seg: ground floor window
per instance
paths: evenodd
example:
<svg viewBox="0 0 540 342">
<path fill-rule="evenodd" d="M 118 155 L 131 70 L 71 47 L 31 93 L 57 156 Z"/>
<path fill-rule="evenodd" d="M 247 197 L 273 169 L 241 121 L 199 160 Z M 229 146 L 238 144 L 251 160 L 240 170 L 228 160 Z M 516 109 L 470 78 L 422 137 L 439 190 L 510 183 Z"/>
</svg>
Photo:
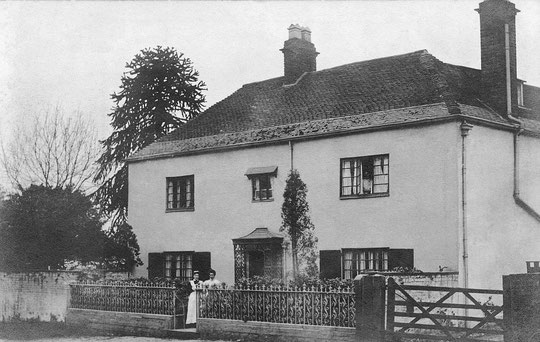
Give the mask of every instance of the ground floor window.
<svg viewBox="0 0 540 342">
<path fill-rule="evenodd" d="M 345 249 L 342 254 L 343 264 L 343 279 L 354 279 L 357 274 L 367 271 L 388 271 L 388 249 Z"/>
<path fill-rule="evenodd" d="M 165 257 L 165 277 L 175 279 L 188 280 L 192 278 L 192 259 L 193 253 L 189 252 L 179 252 L 175 253 L 164 253 Z"/>
<path fill-rule="evenodd" d="M 149 253 L 148 264 L 148 275 L 149 279 L 156 278 L 177 279 L 181 281 L 189 281 L 192 277 L 195 270 L 199 271 L 202 280 L 208 279 L 208 272 L 211 267 L 211 256 L 210 252 L 178 251 L 164 251 L 166 252 Z"/>
<path fill-rule="evenodd" d="M 380 248 L 347 248 L 339 250 L 320 250 L 320 277 L 323 279 L 340 278 L 345 279 L 354 279 L 358 274 L 373 271 L 386 271 L 410 269 L 414 269 L 414 256 L 413 249 L 396 249 L 385 247 Z"/>
</svg>

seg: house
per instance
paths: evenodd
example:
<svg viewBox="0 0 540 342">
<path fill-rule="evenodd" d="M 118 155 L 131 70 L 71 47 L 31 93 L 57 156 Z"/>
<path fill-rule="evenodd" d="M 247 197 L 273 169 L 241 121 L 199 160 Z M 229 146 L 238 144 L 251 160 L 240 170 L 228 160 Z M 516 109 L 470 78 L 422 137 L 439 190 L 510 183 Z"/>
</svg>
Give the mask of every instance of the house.
<svg viewBox="0 0 540 342">
<path fill-rule="evenodd" d="M 309 189 L 308 198 L 319 244 L 322 276 L 351 278 L 367 270 L 384 271 L 399 267 L 414 267 L 425 272 L 459 271 L 460 286 L 501 288 L 503 274 L 525 272 L 526 260 L 538 260 L 540 248 L 540 89 L 516 77 L 516 6 L 507 0 L 485 0 L 478 5 L 481 25 L 481 70 L 444 63 L 425 50 L 316 71 L 317 52 L 309 29 L 294 24 L 289 27 L 289 39 L 283 43 L 284 76 L 248 84 L 169 135 L 129 157 L 129 221 L 137 234 L 145 267 L 136 270 L 136 275 L 189 278 L 194 269 L 216 269 L 220 280 L 230 283 L 241 277 L 259 275 L 286 277 L 290 268 L 287 240 L 279 231 L 283 189 L 290 169 L 297 169 Z"/>
</svg>

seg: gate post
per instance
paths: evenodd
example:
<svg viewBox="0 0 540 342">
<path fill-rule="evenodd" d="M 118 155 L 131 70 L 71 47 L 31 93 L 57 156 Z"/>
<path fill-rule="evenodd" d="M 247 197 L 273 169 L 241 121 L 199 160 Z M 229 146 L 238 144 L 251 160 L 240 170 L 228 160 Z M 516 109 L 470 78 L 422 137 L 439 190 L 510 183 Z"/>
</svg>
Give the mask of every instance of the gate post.
<svg viewBox="0 0 540 342">
<path fill-rule="evenodd" d="M 367 342 L 380 342 L 384 341 L 385 304 L 386 292 L 386 284 L 385 277 L 380 275 L 360 275 L 355 278 L 354 282 L 356 313 L 356 332 L 358 341 Z"/>
<path fill-rule="evenodd" d="M 533 273 L 529 274 L 515 274 L 503 276 L 503 316 L 505 328 L 505 333 L 504 340 L 511 342 L 521 342 L 538 341 L 540 338 L 540 327 L 538 323 L 540 320 L 540 290 L 540 273 Z"/>
</svg>

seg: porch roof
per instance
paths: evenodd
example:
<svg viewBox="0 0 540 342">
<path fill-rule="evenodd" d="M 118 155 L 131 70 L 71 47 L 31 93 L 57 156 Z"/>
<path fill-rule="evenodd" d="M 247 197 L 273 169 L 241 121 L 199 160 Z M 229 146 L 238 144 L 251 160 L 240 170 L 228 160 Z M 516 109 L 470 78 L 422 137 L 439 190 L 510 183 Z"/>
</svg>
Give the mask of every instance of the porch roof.
<svg viewBox="0 0 540 342">
<path fill-rule="evenodd" d="M 256 229 L 250 233 L 244 236 L 239 238 L 233 239 L 233 244 L 241 244 L 260 243 L 264 242 L 265 243 L 281 243 L 285 236 L 281 233 L 271 231 L 265 227 L 256 228 Z"/>
</svg>

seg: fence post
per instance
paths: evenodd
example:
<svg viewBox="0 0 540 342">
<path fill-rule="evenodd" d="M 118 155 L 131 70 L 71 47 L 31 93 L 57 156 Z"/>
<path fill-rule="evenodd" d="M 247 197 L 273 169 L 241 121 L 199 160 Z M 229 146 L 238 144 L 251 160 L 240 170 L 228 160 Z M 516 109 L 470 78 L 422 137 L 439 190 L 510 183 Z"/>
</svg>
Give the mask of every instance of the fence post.
<svg viewBox="0 0 540 342">
<path fill-rule="evenodd" d="M 358 275 L 354 281 L 354 285 L 356 301 L 356 332 L 358 341 L 367 342 L 384 342 L 385 303 L 386 287 L 385 277 L 380 275 Z"/>
<path fill-rule="evenodd" d="M 173 329 L 176 329 L 176 319 L 177 315 L 176 314 L 176 307 L 177 303 L 176 298 L 176 290 L 175 288 L 172 292 L 173 296 Z"/>
</svg>

